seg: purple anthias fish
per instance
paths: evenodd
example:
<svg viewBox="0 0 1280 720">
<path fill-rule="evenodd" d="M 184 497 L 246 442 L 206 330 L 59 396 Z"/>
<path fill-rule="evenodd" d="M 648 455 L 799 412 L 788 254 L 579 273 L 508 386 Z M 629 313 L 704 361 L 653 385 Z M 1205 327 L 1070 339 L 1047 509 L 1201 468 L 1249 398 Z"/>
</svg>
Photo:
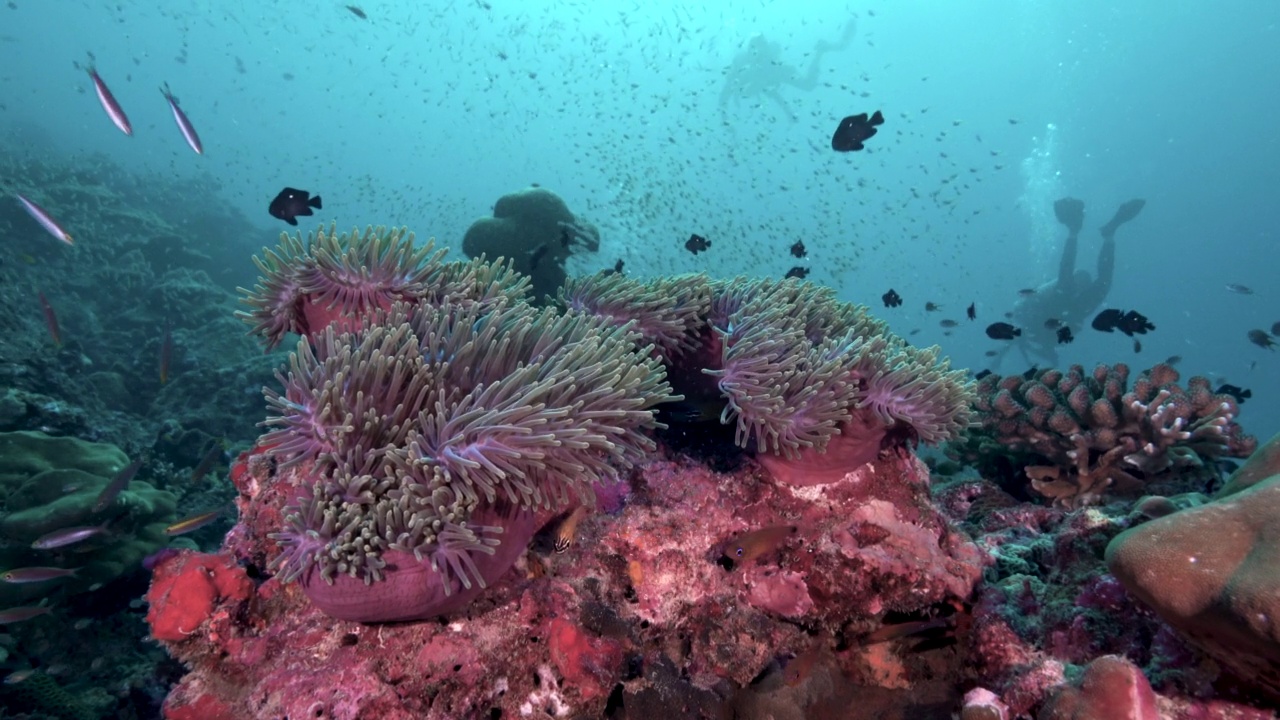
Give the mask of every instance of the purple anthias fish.
<svg viewBox="0 0 1280 720">
<path fill-rule="evenodd" d="M 79 568 L 33 567 L 13 569 L 0 574 L 0 579 L 5 582 L 18 584 L 23 583 L 33 583 L 69 577 L 75 577 Z"/>
<path fill-rule="evenodd" d="M 35 549 L 54 549 L 81 542 L 90 538 L 106 532 L 106 526 L 78 526 L 57 530 L 40 537 L 32 543 L 31 547 Z"/>
<path fill-rule="evenodd" d="M 0 625 L 5 625 L 31 619 L 50 612 L 50 608 L 46 606 L 25 606 L 0 610 Z"/>
<path fill-rule="evenodd" d="M 15 195 L 29 215 L 34 219 L 48 232 L 56 238 L 69 245 L 74 245 L 72 236 L 44 210 L 37 204 L 20 194 Z"/>
<path fill-rule="evenodd" d="M 198 154 L 203 154 L 203 147 L 200 139 L 193 125 L 179 106 L 177 98 L 171 93 L 167 83 L 160 89 L 168 102 L 175 120 L 185 140 L 192 150 Z"/>
<path fill-rule="evenodd" d="M 91 62 L 86 68 L 94 85 L 97 96 L 103 108 L 115 125 L 128 136 L 133 136 L 132 126 L 122 108 L 97 72 L 95 66 Z"/>
</svg>

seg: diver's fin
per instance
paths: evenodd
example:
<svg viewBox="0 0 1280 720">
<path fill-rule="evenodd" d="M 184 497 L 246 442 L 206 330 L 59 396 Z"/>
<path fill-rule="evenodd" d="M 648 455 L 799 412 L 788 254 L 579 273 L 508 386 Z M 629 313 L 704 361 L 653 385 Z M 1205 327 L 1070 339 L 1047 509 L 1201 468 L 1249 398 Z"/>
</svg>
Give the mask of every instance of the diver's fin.
<svg viewBox="0 0 1280 720">
<path fill-rule="evenodd" d="M 1084 215 L 1084 202 L 1070 197 L 1057 200 L 1054 205 L 1055 214 L 1059 222 L 1068 227 L 1070 235 L 1077 235 L 1082 227 Z"/>
<path fill-rule="evenodd" d="M 1119 226 L 1135 218 L 1141 211 L 1145 205 L 1145 199 L 1134 199 L 1124 203 L 1118 208 L 1110 221 L 1102 227 L 1100 231 L 1104 238 L 1111 239 Z"/>
</svg>

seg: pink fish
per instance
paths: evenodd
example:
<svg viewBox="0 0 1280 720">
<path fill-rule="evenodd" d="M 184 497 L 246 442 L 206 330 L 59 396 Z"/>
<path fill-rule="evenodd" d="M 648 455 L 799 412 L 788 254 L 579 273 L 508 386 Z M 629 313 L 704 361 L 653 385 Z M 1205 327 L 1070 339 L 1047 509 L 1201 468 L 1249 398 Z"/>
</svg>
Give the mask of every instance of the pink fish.
<svg viewBox="0 0 1280 720">
<path fill-rule="evenodd" d="M 60 333 L 59 325 L 55 311 L 43 292 L 38 292 L 38 297 L 49 332 L 56 346 L 60 347 L 62 343 Z"/>
<path fill-rule="evenodd" d="M 108 88 L 105 83 L 96 71 L 91 59 L 90 64 L 85 68 L 90 76 L 100 103 L 114 124 L 128 136 L 132 136 L 132 127 L 125 113 Z"/>
<path fill-rule="evenodd" d="M 0 610 L 0 626 L 23 621 L 50 613 L 50 608 L 46 606 L 24 606 L 22 607 L 16 607 Z"/>
<path fill-rule="evenodd" d="M 75 577 L 79 568 L 33 567 L 11 569 L 0 574 L 0 580 L 10 583 L 32 583 L 70 577 Z"/>
<path fill-rule="evenodd" d="M 179 106 L 177 98 L 172 93 L 166 83 L 161 89 L 170 107 L 176 123 L 189 147 L 198 154 L 203 154 L 203 147 L 199 137 L 193 125 Z"/>
<path fill-rule="evenodd" d="M 74 245 L 72 236 L 64 229 L 44 210 L 38 205 L 20 194 L 15 195 L 29 215 L 34 219 L 49 233 L 61 241 L 69 245 Z"/>
<path fill-rule="evenodd" d="M 55 549 L 81 542 L 95 536 L 106 532 L 106 526 L 76 526 L 53 531 L 42 536 L 33 542 L 31 547 L 35 549 Z"/>
</svg>

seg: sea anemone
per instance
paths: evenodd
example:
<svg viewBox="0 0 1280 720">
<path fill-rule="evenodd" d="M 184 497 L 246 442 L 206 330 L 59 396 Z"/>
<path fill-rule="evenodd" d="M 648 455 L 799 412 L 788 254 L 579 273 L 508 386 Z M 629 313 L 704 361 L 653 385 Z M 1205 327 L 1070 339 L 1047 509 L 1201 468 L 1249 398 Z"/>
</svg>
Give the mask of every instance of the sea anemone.
<svg viewBox="0 0 1280 720">
<path fill-rule="evenodd" d="M 301 341 L 291 359 L 284 392 L 266 392 L 273 411 L 262 444 L 286 466 L 295 465 L 305 480 L 289 513 L 288 528 L 275 536 L 284 550 L 276 562 L 283 578 L 297 578 L 316 605 L 338 618 L 366 621 L 427 617 L 457 606 L 459 593 L 470 597 L 508 569 L 533 533 L 532 510 L 591 501 L 591 484 L 615 478 L 618 468 L 635 462 L 655 447 L 645 431 L 658 427 L 654 407 L 673 398 L 661 364 L 634 333 L 586 314 L 535 310 L 524 303 L 493 302 L 437 306 L 396 302 L 389 310 L 375 310 L 357 333 L 327 327 L 313 342 Z"/>
<path fill-rule="evenodd" d="M 966 427 L 972 391 L 964 373 L 951 370 L 936 348 L 921 350 L 906 345 L 861 306 L 840 302 L 832 289 L 794 279 L 774 280 L 744 279 L 717 281 L 698 275 L 679 278 L 678 293 L 661 281 L 645 283 L 607 275 L 574 279 L 561 301 L 619 324 L 631 324 L 657 345 L 679 350 L 663 354 L 676 390 L 700 401 L 713 396 L 724 401 L 721 423 L 734 423 L 736 444 L 753 449 L 762 460 L 774 454 L 798 466 L 794 471 L 771 459 L 766 463 L 777 475 L 834 478 L 875 457 L 886 443 L 944 441 Z M 831 466 L 830 472 L 806 473 L 818 465 Z M 701 343 L 696 352 L 688 343 Z"/>
<path fill-rule="evenodd" d="M 446 301 L 489 304 L 499 299 L 521 299 L 527 292 L 528 280 L 514 274 L 509 263 L 489 263 L 479 260 L 466 263 L 444 263 L 445 250 L 435 250 L 433 241 L 416 248 L 413 234 L 402 228 L 368 228 L 340 236 L 332 224 L 327 231 L 323 227 L 306 238 L 284 234 L 276 251 L 264 248 L 264 260 L 253 258 L 262 274 L 253 290 L 239 288 L 250 310 L 236 314 L 252 326 L 251 333 L 262 335 L 271 350 L 290 332 L 313 338 L 334 322 L 340 330 L 356 330 L 371 311 L 388 309 L 397 301 L 442 303 Z"/>
</svg>

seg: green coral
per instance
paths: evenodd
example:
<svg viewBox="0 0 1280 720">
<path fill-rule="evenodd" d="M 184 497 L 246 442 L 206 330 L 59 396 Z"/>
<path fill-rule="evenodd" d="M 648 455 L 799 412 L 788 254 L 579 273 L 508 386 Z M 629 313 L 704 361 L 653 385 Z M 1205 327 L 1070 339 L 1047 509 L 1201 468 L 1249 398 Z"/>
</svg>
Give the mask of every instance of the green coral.
<svg viewBox="0 0 1280 720">
<path fill-rule="evenodd" d="M 0 488 L 8 514 L 0 522 L 0 535 L 13 542 L 0 550 L 0 569 L 34 566 L 80 567 L 74 579 L 17 585 L 0 584 L 0 602 L 23 602 L 59 587 L 75 593 L 117 578 L 138 567 L 143 558 L 168 543 L 164 529 L 174 518 L 177 498 L 172 494 L 135 478 L 107 509 L 95 513 L 92 509 L 101 492 L 130 459 L 114 445 L 90 442 L 70 437 L 54 437 L 38 432 L 20 431 L 0 434 Z M 109 528 L 107 533 L 62 550 L 34 550 L 30 543 L 48 533 L 71 526 L 104 524 Z"/>
</svg>

